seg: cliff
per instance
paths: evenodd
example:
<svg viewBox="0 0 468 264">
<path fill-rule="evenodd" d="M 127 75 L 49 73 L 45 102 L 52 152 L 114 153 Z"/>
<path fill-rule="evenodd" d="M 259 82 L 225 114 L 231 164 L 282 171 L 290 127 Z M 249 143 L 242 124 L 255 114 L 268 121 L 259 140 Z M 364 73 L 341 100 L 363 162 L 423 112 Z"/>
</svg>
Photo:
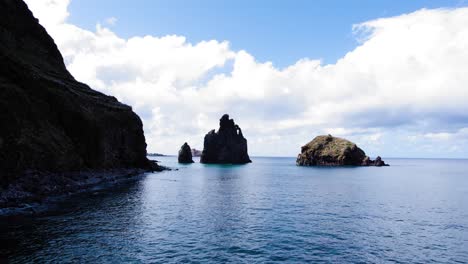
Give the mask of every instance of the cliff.
<svg viewBox="0 0 468 264">
<path fill-rule="evenodd" d="M 342 138 L 334 137 L 330 135 L 326 136 L 318 136 L 301 148 L 301 152 L 297 158 L 296 164 L 302 166 L 341 166 L 345 165 L 358 166 L 384 166 L 388 165 L 382 161 L 380 157 L 377 157 L 375 161 L 366 156 L 365 152 L 352 142 Z"/>
<path fill-rule="evenodd" d="M 229 119 L 229 115 L 225 114 L 220 120 L 220 127 L 218 131 L 212 130 L 204 137 L 204 148 L 200 160 L 201 163 L 228 164 L 243 164 L 251 162 L 247 150 L 247 140 L 245 139 L 239 126 L 234 123 L 233 119 Z"/>
<path fill-rule="evenodd" d="M 53 40 L 33 16 L 24 2 L 20 0 L 1 0 L 0 5 L 0 178 L 0 190 L 19 180 L 31 171 L 51 172 L 56 173 L 89 170 L 107 170 L 123 168 L 160 169 L 157 165 L 149 161 L 146 156 L 146 145 L 141 120 L 130 107 L 117 101 L 114 97 L 104 95 L 75 80 L 65 67 L 62 56 Z"/>
</svg>

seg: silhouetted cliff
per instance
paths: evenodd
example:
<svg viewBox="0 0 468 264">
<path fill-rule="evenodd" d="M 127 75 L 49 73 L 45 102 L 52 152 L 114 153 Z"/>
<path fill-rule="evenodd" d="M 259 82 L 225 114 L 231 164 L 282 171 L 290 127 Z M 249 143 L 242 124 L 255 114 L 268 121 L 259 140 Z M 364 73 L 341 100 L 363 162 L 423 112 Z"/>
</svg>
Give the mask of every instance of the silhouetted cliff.
<svg viewBox="0 0 468 264">
<path fill-rule="evenodd" d="M 33 16 L 24 2 L 20 0 L 1 0 L 0 5 L 0 183 L 0 188 L 4 188 L 27 171 L 39 171 L 58 172 L 128 168 L 158 169 L 157 165 L 150 162 L 146 156 L 146 145 L 140 118 L 134 113 L 130 107 L 119 102 L 114 98 L 93 90 L 86 85 L 75 80 L 65 67 L 62 56 L 53 40 Z"/>
</svg>

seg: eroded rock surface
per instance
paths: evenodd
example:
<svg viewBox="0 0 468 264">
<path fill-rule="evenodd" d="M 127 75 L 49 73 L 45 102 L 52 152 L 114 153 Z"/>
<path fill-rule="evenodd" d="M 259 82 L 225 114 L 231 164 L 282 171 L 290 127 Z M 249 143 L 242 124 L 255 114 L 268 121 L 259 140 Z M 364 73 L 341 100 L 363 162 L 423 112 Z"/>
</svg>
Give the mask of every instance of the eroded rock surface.
<svg viewBox="0 0 468 264">
<path fill-rule="evenodd" d="M 355 144 L 345 139 L 331 136 L 330 134 L 326 136 L 318 136 L 301 148 L 301 152 L 297 158 L 296 164 L 302 166 L 342 166 L 346 165 L 355 166 L 387 166 L 379 156 L 376 160 L 372 160 L 366 155 L 364 151 Z"/>
<path fill-rule="evenodd" d="M 146 156 L 146 144 L 141 120 L 130 107 L 121 103 L 114 98 L 93 90 L 85 84 L 78 82 L 66 69 L 62 56 L 53 40 L 39 23 L 22 0 L 1 0 L 0 6 L 0 191 L 5 190 L 11 184 L 23 181 L 22 176 L 31 171 L 49 172 L 54 173 L 135 168 L 144 169 L 159 169 L 155 163 L 149 161 Z M 36 186 L 39 189 L 47 186 Z M 26 180 L 26 184 L 33 184 Z"/>
<path fill-rule="evenodd" d="M 181 163 L 187 164 L 188 163 L 194 163 L 193 159 L 192 158 L 192 151 L 189 145 L 185 142 L 181 147 L 181 148 L 178 153 L 178 162 Z"/>
<path fill-rule="evenodd" d="M 228 164 L 241 164 L 250 163 L 251 161 L 248 154 L 247 145 L 247 141 L 243 136 L 241 128 L 235 124 L 233 119 L 229 119 L 229 115 L 226 114 L 221 117 L 219 124 L 221 125 L 216 133 L 215 130 L 210 131 L 204 138 L 204 148 L 200 160 L 201 163 Z"/>
<path fill-rule="evenodd" d="M 192 156 L 195 157 L 201 157 L 202 151 L 198 150 L 199 149 L 192 148 Z"/>
</svg>

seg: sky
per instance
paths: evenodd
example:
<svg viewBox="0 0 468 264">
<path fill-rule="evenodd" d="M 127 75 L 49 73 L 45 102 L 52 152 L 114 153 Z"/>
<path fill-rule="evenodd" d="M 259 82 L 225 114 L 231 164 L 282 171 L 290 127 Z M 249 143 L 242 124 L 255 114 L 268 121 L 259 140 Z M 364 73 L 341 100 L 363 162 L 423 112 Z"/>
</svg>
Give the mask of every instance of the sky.
<svg viewBox="0 0 468 264">
<path fill-rule="evenodd" d="M 424 8 L 457 7 L 467 6 L 463 1 L 457 0 L 419 1 L 421 0 L 403 1 L 388 0 L 384 1 L 366 0 L 353 1 L 321 0 L 314 1 L 300 0 L 285 1 L 281 0 L 240 0 L 232 1 L 206 0 L 198 1 L 176 0 L 133 0 L 118 1 L 117 6 L 114 0 L 75 0 L 70 3 L 70 22 L 88 30 L 94 29 L 97 22 L 105 22 L 107 18 L 117 18 L 119 22 L 112 27 L 113 31 L 121 37 L 127 38 L 137 35 L 147 35 L 160 36 L 176 34 L 184 36 L 192 43 L 212 39 L 229 41 L 233 50 L 243 49 L 254 55 L 258 61 L 271 61 L 276 67 L 285 67 L 304 57 L 320 59 L 325 63 L 334 63 L 357 45 L 356 39 L 352 31 L 352 25 L 376 18 L 394 16 Z"/>
<path fill-rule="evenodd" d="M 468 158 L 468 26 L 468 3 L 464 1 L 324 1 L 243 1 L 226 1 L 76 0 L 26 0 L 27 4 L 58 45 L 69 71 L 80 81 L 131 106 L 142 119 L 149 152 L 175 154 L 184 142 L 202 150 L 204 134 L 218 127 L 218 119 L 227 112 L 242 129 L 252 156 L 296 156 L 302 146 L 318 135 L 327 134 L 348 138 L 374 157 Z"/>
</svg>

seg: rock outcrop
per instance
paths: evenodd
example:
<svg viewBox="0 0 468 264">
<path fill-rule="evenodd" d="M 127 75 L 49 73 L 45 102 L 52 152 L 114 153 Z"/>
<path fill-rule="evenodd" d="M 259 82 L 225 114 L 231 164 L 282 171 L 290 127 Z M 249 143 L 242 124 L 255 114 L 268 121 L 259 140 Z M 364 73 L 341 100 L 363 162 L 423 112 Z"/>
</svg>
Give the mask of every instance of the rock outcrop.
<svg viewBox="0 0 468 264">
<path fill-rule="evenodd" d="M 220 127 L 216 133 L 215 130 L 210 131 L 204 138 L 204 148 L 200 160 L 201 163 L 226 164 L 241 164 L 250 163 L 251 161 L 248 154 L 247 147 L 247 141 L 243 136 L 241 128 L 234 123 L 233 119 L 229 119 L 229 115 L 225 114 L 220 120 Z"/>
<path fill-rule="evenodd" d="M 130 107 L 119 102 L 113 97 L 104 95 L 77 81 L 66 69 L 62 56 L 53 40 L 39 23 L 22 0 L 1 0 L 0 6 L 0 190 L 19 180 L 26 181 L 22 176 L 26 172 L 35 171 L 59 173 L 76 171 L 111 170 L 122 168 L 159 169 L 157 165 L 146 158 L 146 144 L 141 120 Z"/>
<path fill-rule="evenodd" d="M 192 156 L 195 157 L 201 157 L 202 151 L 198 150 L 199 149 L 192 148 Z"/>
<path fill-rule="evenodd" d="M 388 166 L 378 156 L 376 160 L 372 160 L 366 155 L 364 151 L 355 144 L 345 139 L 331 136 L 330 134 L 326 136 L 318 136 L 301 148 L 301 152 L 297 158 L 296 164 L 300 166 L 342 166 L 346 165 L 353 166 Z"/>
<path fill-rule="evenodd" d="M 181 163 L 185 164 L 190 163 L 194 163 L 194 161 L 192 159 L 192 152 L 190 146 L 185 142 L 181 147 L 178 153 L 178 162 Z"/>
</svg>

